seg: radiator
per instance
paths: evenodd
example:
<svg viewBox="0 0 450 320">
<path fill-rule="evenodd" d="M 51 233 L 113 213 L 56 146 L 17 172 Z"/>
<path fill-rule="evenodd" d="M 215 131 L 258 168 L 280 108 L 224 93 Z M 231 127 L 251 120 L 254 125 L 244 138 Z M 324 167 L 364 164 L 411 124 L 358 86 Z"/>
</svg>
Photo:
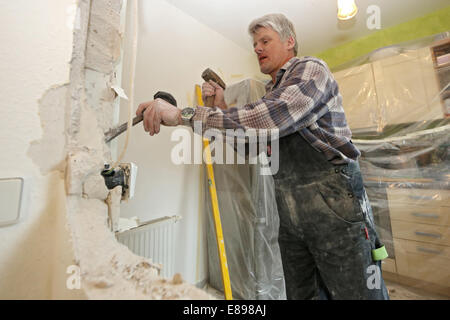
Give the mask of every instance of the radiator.
<svg viewBox="0 0 450 320">
<path fill-rule="evenodd" d="M 175 223 L 182 218 L 178 216 L 174 216 L 170 217 L 165 217 L 149 221 L 129 230 L 115 233 L 118 241 L 128 247 L 131 251 L 137 255 L 150 259 L 153 263 L 157 263 L 162 265 L 160 276 L 167 278 L 171 278 L 174 274 L 174 270 L 175 248 L 174 244 L 175 238 Z"/>
</svg>

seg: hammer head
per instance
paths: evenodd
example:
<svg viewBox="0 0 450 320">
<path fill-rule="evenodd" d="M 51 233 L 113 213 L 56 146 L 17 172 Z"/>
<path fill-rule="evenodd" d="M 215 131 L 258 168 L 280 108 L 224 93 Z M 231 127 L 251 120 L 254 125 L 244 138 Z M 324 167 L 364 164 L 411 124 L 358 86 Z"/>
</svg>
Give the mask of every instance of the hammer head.
<svg viewBox="0 0 450 320">
<path fill-rule="evenodd" d="M 166 101 L 175 106 L 177 106 L 177 102 L 175 98 L 169 93 L 163 91 L 159 91 L 154 95 L 154 99 L 160 98 Z"/>
<path fill-rule="evenodd" d="M 202 78 L 207 82 L 211 80 L 218 84 L 220 86 L 224 89 L 226 89 L 226 86 L 224 82 L 215 72 L 208 68 L 202 73 Z"/>
</svg>

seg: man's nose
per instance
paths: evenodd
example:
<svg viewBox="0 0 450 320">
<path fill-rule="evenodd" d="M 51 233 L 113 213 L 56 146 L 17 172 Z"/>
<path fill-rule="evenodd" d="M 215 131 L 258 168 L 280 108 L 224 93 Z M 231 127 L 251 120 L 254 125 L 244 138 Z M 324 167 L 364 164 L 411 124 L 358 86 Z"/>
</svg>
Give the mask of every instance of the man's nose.
<svg viewBox="0 0 450 320">
<path fill-rule="evenodd" d="M 256 45 L 254 48 L 255 53 L 258 54 L 262 53 L 262 47 L 260 45 Z"/>
</svg>

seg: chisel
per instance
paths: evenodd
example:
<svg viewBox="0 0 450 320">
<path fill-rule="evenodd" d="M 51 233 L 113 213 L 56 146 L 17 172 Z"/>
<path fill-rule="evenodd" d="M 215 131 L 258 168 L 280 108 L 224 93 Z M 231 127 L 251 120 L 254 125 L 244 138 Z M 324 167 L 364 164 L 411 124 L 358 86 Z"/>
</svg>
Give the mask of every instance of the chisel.
<svg viewBox="0 0 450 320">
<path fill-rule="evenodd" d="M 109 142 L 118 136 L 122 133 L 126 131 L 128 126 L 128 122 L 126 122 L 122 124 L 115 127 L 111 129 L 105 133 L 105 143 Z M 154 95 L 154 99 L 160 98 L 166 101 L 175 106 L 177 106 L 177 103 L 175 98 L 169 93 L 161 91 L 159 91 Z M 143 120 L 143 115 L 139 115 L 141 116 L 136 116 L 133 120 L 132 125 L 134 126 L 139 123 Z"/>
</svg>

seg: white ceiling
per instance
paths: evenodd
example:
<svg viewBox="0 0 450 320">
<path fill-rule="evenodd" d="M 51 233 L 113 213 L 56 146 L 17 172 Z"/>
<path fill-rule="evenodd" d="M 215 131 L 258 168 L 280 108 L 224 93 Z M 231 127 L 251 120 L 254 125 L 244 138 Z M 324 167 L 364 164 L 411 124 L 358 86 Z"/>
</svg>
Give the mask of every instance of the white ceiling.
<svg viewBox="0 0 450 320">
<path fill-rule="evenodd" d="M 236 43 L 245 49 L 252 50 L 251 39 L 247 32 L 247 28 L 250 21 L 267 13 L 283 13 L 294 23 L 300 48 L 299 55 L 315 54 L 327 49 L 372 33 L 378 30 L 369 30 L 366 25 L 366 21 L 369 16 L 366 12 L 367 7 L 374 4 L 380 7 L 381 17 L 381 29 L 396 25 L 445 7 L 450 5 L 450 0 L 356 0 L 359 11 L 356 17 L 349 21 L 337 21 L 337 0 L 165 0 L 168 2 Z"/>
</svg>

